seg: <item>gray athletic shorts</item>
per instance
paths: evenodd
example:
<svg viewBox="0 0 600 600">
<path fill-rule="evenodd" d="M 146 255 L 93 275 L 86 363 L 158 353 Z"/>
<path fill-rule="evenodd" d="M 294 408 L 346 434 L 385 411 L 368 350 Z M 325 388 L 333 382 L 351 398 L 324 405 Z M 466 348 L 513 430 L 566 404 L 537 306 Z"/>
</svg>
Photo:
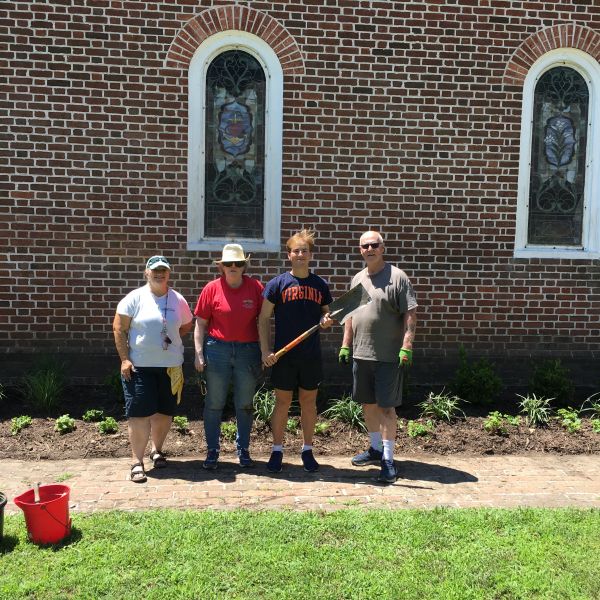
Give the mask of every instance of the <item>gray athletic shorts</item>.
<svg viewBox="0 0 600 600">
<path fill-rule="evenodd" d="M 396 407 L 402 405 L 403 369 L 399 367 L 398 363 L 392 363 L 355 359 L 353 359 L 353 399 L 362 404 L 376 404 L 382 408 Z"/>
</svg>

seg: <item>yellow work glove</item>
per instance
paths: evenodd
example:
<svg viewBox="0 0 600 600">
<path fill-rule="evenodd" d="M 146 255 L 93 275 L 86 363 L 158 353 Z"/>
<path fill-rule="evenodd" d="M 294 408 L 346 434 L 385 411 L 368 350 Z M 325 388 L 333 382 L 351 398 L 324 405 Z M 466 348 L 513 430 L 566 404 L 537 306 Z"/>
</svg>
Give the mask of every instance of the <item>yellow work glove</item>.
<svg viewBox="0 0 600 600">
<path fill-rule="evenodd" d="M 350 360 L 351 352 L 350 354 L 350 349 L 351 348 L 342 346 L 339 352 L 338 358 L 338 362 L 341 364 L 348 364 Z"/>
<path fill-rule="evenodd" d="M 399 365 L 402 367 L 412 367 L 412 350 L 410 349 L 402 348 L 399 353 Z"/>
</svg>

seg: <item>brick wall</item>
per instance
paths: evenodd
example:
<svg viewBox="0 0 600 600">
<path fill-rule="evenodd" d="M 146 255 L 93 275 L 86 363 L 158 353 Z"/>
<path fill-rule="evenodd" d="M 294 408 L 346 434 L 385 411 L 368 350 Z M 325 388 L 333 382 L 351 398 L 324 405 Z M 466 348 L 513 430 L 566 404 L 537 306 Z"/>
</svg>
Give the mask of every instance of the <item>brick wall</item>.
<svg viewBox="0 0 600 600">
<path fill-rule="evenodd" d="M 141 283 L 145 258 L 159 251 L 174 259 L 173 285 L 193 303 L 201 288 L 215 273 L 208 253 L 186 251 L 187 201 L 187 65 L 200 40 L 229 27 L 253 32 L 267 40 L 278 53 L 284 70 L 284 121 L 282 241 L 303 225 L 319 230 L 315 271 L 329 279 L 336 295 L 345 290 L 352 274 L 362 266 L 356 244 L 360 233 L 371 226 L 384 232 L 388 258 L 406 270 L 416 287 L 420 306 L 416 357 L 425 364 L 454 356 L 461 341 L 471 352 L 504 358 L 553 354 L 587 361 L 597 358 L 600 289 L 598 260 L 513 259 L 517 193 L 522 82 L 529 66 L 542 53 L 560 46 L 576 47 L 599 57 L 600 5 L 576 1 L 540 2 L 305 0 L 266 2 L 172 0 L 167 3 L 96 0 L 49 0 L 45 2 L 4 2 L 0 6 L 0 163 L 2 271 L 0 277 L 0 328 L 7 357 L 45 351 L 100 355 L 115 360 L 110 325 L 118 299 Z M 265 281 L 285 268 L 285 254 L 254 254 L 251 272 Z M 324 338 L 330 357 L 341 339 L 340 328 Z"/>
</svg>

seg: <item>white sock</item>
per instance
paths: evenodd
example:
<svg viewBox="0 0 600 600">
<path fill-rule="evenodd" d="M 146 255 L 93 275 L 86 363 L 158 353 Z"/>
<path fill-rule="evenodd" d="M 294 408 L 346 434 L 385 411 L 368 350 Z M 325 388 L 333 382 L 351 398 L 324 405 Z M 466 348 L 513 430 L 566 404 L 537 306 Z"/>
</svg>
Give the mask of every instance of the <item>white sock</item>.
<svg viewBox="0 0 600 600">
<path fill-rule="evenodd" d="M 381 451 L 382 449 L 382 436 L 381 432 L 377 431 L 378 432 L 369 432 L 370 443 L 371 447 L 377 450 Z"/>
<path fill-rule="evenodd" d="M 313 446 L 312 445 L 308 445 L 304 444 L 302 449 L 302 453 L 303 452 L 307 450 L 312 450 Z"/>
<path fill-rule="evenodd" d="M 283 446 L 281 445 L 273 445 L 272 447 L 272 451 L 276 451 L 283 452 Z"/>
<path fill-rule="evenodd" d="M 383 459 L 385 460 L 389 460 L 393 461 L 393 455 L 394 447 L 395 443 L 394 440 L 383 440 Z"/>
</svg>

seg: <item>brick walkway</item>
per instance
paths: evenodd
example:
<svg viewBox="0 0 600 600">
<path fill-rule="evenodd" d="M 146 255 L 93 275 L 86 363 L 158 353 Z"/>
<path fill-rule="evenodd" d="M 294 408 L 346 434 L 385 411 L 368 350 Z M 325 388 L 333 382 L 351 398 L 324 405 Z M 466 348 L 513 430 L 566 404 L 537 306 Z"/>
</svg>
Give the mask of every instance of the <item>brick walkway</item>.
<svg viewBox="0 0 600 600">
<path fill-rule="evenodd" d="M 130 459 L 101 459 L 42 461 L 38 462 L 3 460 L 0 466 L 0 490 L 8 496 L 7 513 L 20 512 L 11 499 L 31 487 L 32 482 L 52 483 L 62 479 L 71 489 L 71 511 L 84 512 L 112 509 L 131 510 L 153 508 L 231 509 L 240 507 L 253 509 L 288 508 L 299 510 L 332 510 L 349 507 L 429 508 L 439 506 L 462 507 L 600 507 L 600 459 L 596 456 L 529 455 L 525 456 L 397 456 L 401 478 L 393 485 L 380 485 L 374 479 L 378 472 L 377 467 L 357 468 L 350 466 L 348 457 L 320 457 L 321 471 L 309 475 L 301 469 L 298 457 L 288 454 L 282 474 L 270 475 L 264 468 L 266 457 L 258 457 L 256 468 L 243 470 L 237 464 L 235 455 L 223 456 L 218 470 L 210 472 L 201 469 L 201 457 L 173 458 L 168 469 L 149 470 L 147 484 L 135 484 L 127 480 Z"/>
</svg>

